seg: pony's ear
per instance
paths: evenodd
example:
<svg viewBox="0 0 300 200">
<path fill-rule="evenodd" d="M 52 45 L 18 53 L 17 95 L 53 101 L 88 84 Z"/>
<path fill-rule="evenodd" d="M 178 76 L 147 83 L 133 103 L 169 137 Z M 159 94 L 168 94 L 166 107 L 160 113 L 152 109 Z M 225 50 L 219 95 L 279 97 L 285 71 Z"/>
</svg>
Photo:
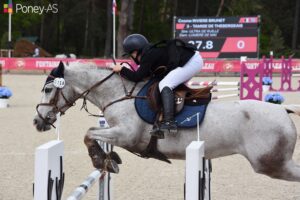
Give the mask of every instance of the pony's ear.
<svg viewBox="0 0 300 200">
<path fill-rule="evenodd" d="M 58 77 L 63 78 L 64 76 L 64 69 L 65 69 L 64 65 L 62 61 L 60 61 L 59 65 L 55 70 L 53 75 L 56 77 Z"/>
</svg>

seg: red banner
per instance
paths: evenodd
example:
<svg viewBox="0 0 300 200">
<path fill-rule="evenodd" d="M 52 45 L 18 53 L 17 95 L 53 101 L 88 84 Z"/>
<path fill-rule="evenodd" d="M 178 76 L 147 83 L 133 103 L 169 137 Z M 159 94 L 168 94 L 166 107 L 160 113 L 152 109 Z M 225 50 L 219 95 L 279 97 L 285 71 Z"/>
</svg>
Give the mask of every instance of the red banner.
<svg viewBox="0 0 300 200">
<path fill-rule="evenodd" d="M 113 65 L 113 61 L 110 59 L 73 59 L 69 58 L 65 59 L 51 58 L 0 58 L 0 63 L 4 70 L 50 70 L 58 66 L 59 62 L 62 61 L 66 64 L 77 63 L 90 63 L 96 65 L 100 67 L 110 67 Z M 205 60 L 204 65 L 201 72 L 218 73 L 231 72 L 240 72 L 240 60 Z M 294 72 L 300 72 L 300 59 L 292 59 L 292 67 Z M 280 59 L 274 60 L 273 59 L 273 64 L 274 72 L 280 72 L 282 60 Z M 136 70 L 137 66 L 130 60 L 122 60 L 118 59 L 117 63 L 126 62 L 130 63 Z M 262 60 L 249 60 L 249 62 L 259 64 Z"/>
<path fill-rule="evenodd" d="M 65 63 L 65 64 L 78 63 L 90 63 L 96 65 L 100 67 L 110 67 L 113 65 L 113 61 L 110 59 L 76 59 L 68 58 L 64 59 L 58 58 L 0 58 L 0 63 L 2 66 L 4 70 L 50 70 L 58 66 L 59 62 L 61 61 Z M 137 66 L 130 60 L 122 60 L 118 59 L 117 61 L 118 63 L 127 62 L 129 63 L 136 69 Z"/>
</svg>

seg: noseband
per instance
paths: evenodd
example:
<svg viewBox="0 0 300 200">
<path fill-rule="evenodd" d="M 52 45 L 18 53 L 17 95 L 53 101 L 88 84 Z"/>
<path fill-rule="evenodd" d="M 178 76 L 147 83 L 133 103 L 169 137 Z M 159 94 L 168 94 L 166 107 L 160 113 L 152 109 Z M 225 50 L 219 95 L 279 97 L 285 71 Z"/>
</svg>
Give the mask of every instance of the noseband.
<svg viewBox="0 0 300 200">
<path fill-rule="evenodd" d="M 50 101 L 49 103 L 41 103 L 36 106 L 36 110 L 38 115 L 44 122 L 45 123 L 50 125 L 55 128 L 56 128 L 53 124 L 53 123 L 48 122 L 48 120 L 44 118 L 38 110 L 39 106 L 48 106 L 53 107 L 52 111 L 53 113 L 57 113 L 60 112 L 62 116 L 64 113 L 64 108 L 74 106 L 75 104 L 75 102 L 69 102 L 66 98 L 62 91 L 62 89 L 58 88 L 57 89 L 54 96 Z M 65 105 L 59 108 L 57 104 L 59 97 L 60 93 L 66 103 Z"/>
</svg>

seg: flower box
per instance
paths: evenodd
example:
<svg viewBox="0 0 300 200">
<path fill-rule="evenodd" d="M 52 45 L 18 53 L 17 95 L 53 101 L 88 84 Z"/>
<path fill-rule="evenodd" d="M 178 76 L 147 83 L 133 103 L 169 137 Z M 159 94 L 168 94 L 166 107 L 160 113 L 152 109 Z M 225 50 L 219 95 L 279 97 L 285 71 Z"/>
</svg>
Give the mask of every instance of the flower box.
<svg viewBox="0 0 300 200">
<path fill-rule="evenodd" d="M 284 98 L 281 94 L 277 93 L 270 93 L 272 94 L 267 94 L 264 99 L 266 102 L 277 104 L 280 104 L 284 102 Z"/>
<path fill-rule="evenodd" d="M 262 88 L 263 88 L 263 92 L 268 92 L 269 91 L 271 86 L 269 85 L 263 85 Z"/>
<path fill-rule="evenodd" d="M 269 77 L 263 77 L 262 80 L 262 84 L 264 85 L 268 85 L 269 87 L 272 83 L 273 82 L 271 78 Z"/>
<path fill-rule="evenodd" d="M 7 108 L 8 106 L 8 100 L 12 95 L 12 94 L 11 90 L 7 87 L 0 87 L 0 108 Z"/>
<path fill-rule="evenodd" d="M 7 108 L 8 106 L 8 99 L 6 98 L 0 98 L 0 108 Z"/>
</svg>

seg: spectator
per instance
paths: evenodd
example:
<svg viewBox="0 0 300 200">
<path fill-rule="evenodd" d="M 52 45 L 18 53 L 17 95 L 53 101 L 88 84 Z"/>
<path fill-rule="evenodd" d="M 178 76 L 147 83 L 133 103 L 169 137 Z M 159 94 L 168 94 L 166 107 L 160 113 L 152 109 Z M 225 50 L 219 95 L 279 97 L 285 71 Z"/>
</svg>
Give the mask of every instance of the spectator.
<svg viewBox="0 0 300 200">
<path fill-rule="evenodd" d="M 38 47 L 37 46 L 34 50 L 33 58 L 34 57 L 40 57 L 40 51 Z"/>
</svg>

